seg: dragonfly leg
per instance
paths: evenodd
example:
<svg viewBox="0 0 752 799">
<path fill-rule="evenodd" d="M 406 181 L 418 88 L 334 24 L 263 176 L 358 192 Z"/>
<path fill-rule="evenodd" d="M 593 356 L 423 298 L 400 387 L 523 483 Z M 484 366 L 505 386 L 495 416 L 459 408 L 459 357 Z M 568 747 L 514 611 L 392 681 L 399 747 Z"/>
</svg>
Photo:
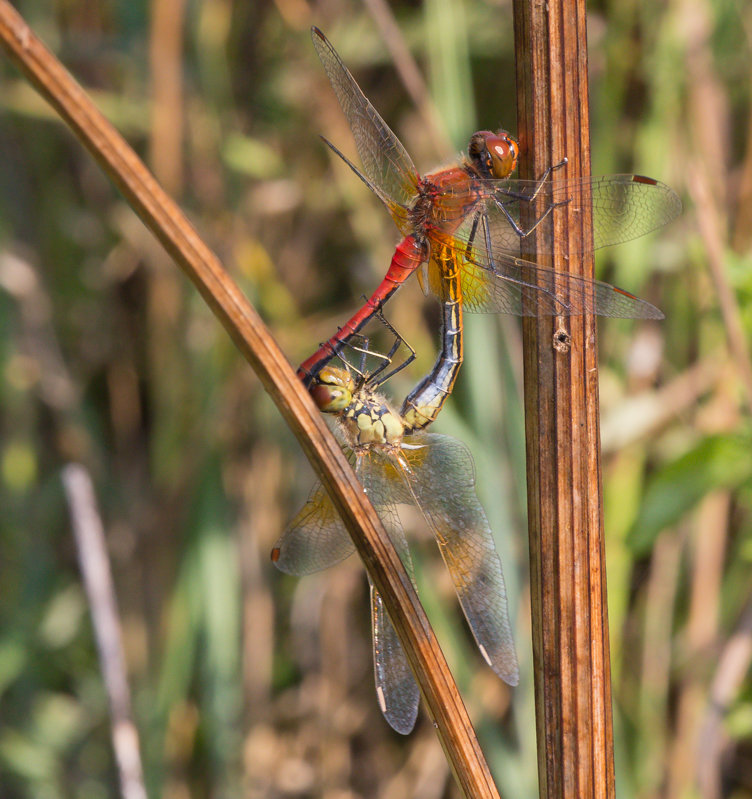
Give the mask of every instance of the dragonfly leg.
<svg viewBox="0 0 752 799">
<path fill-rule="evenodd" d="M 355 352 L 360 353 L 360 362 L 359 367 L 355 367 L 353 364 L 349 364 L 361 379 L 362 382 L 365 382 L 367 374 L 367 360 L 368 356 L 374 356 L 382 360 L 386 356 L 373 352 L 370 348 L 370 338 L 359 334 L 351 339 L 347 342 L 348 346 Z M 357 339 L 361 340 L 361 347 L 353 342 Z"/>
<path fill-rule="evenodd" d="M 403 340 L 394 344 L 391 352 L 393 353 L 402 343 L 411 353 L 407 357 L 391 370 L 382 375 L 381 372 L 386 368 L 386 364 L 383 365 L 369 376 L 369 383 L 371 387 L 375 388 L 380 386 L 401 371 L 415 359 L 415 350 L 405 341 Z"/>
<path fill-rule="evenodd" d="M 520 278 L 516 278 L 506 270 L 499 268 L 494 260 L 490 229 L 487 216 L 483 214 L 482 219 L 482 225 L 487 256 L 492 268 L 497 274 L 502 275 L 506 281 L 520 285 L 522 298 L 522 315 L 537 315 L 542 296 L 547 297 L 551 303 L 551 309 L 545 312 L 555 315 L 570 315 L 572 309 L 570 305 L 566 302 L 551 288 Z M 515 265 L 519 267 L 531 266 L 521 259 L 515 259 Z"/>
<path fill-rule="evenodd" d="M 373 315 L 394 293 L 410 274 L 415 271 L 427 257 L 426 245 L 420 242 L 412 235 L 408 235 L 397 247 L 386 275 L 377 289 L 366 302 L 334 336 L 307 359 L 298 366 L 297 374 L 307 387 L 313 383 L 320 372 L 332 358 L 338 356 L 338 348 L 341 342 L 350 338 L 364 329 Z"/>
<path fill-rule="evenodd" d="M 383 313 L 382 308 L 379 308 L 374 315 L 394 336 L 394 341 L 389 353 L 385 356 L 386 360 L 376 371 L 372 372 L 369 378 L 369 382 L 371 386 L 376 387 L 381 385 L 407 366 L 415 359 L 416 355 L 415 351 L 412 347 L 388 320 Z M 398 365 L 395 368 L 383 375 L 377 380 L 374 379 L 391 363 L 394 356 L 402 344 L 408 349 L 410 354 Z"/>
<path fill-rule="evenodd" d="M 571 198 L 564 200 L 550 203 L 543 213 L 536 219 L 530 227 L 526 228 L 522 228 L 515 220 L 506 207 L 506 204 L 495 195 L 493 199 L 495 204 L 504 215 L 512 228 L 519 237 L 523 239 L 530 235 L 551 213 L 556 208 L 567 204 L 571 202 Z M 533 200 L 529 197 L 524 197 L 526 203 Z M 513 198 L 517 201 L 521 198 Z"/>
<path fill-rule="evenodd" d="M 538 179 L 535 189 L 532 194 L 512 191 L 511 189 L 499 189 L 496 193 L 503 196 L 517 201 L 526 202 L 531 202 L 535 200 L 543 187 L 552 173 L 565 166 L 568 162 L 568 158 L 564 157 L 561 161 L 556 164 L 547 167 L 542 176 Z"/>
<path fill-rule="evenodd" d="M 467 245 L 465 251 L 465 258 L 470 259 L 481 215 L 481 211 L 476 211 L 474 215 L 471 229 L 467 239 Z M 509 218 L 509 216 L 505 211 L 505 215 Z"/>
<path fill-rule="evenodd" d="M 330 354 L 321 365 L 326 364 L 334 358 L 338 358 L 344 362 L 341 355 L 342 350 L 349 344 L 349 340 L 352 336 L 337 340 L 334 344 L 331 340 L 319 345 L 321 350 L 328 350 Z M 337 331 L 338 337 L 343 328 L 338 326 Z"/>
<path fill-rule="evenodd" d="M 366 361 L 368 356 L 372 356 L 378 359 L 386 360 L 387 356 L 371 350 L 369 338 L 358 333 L 344 338 L 335 345 L 336 355 L 346 368 L 350 371 L 354 372 L 360 379 L 361 384 L 365 383 L 368 377 L 367 365 Z M 347 357 L 343 354 L 345 349 L 347 349 L 360 354 L 359 365 L 354 364 L 351 359 Z M 378 368 L 385 368 L 383 365 Z"/>
<path fill-rule="evenodd" d="M 572 199 L 571 197 L 567 199 L 551 203 L 542 214 L 529 228 L 525 229 L 519 228 L 519 226 L 515 225 L 516 231 L 521 238 L 525 238 L 535 231 L 538 226 L 549 216 L 554 209 L 569 204 Z M 502 208 L 503 212 L 509 217 L 505 208 Z M 496 201 L 498 206 L 498 201 Z"/>
<path fill-rule="evenodd" d="M 362 334 L 353 334 L 339 341 L 335 346 L 336 354 L 346 367 L 354 372 L 361 378 L 361 382 L 375 388 L 385 382 L 412 362 L 416 356 L 415 350 L 386 318 L 380 305 L 373 310 L 372 317 L 378 320 L 393 336 L 394 340 L 388 353 L 384 353 L 372 348 L 370 344 L 370 339 Z M 396 367 L 386 373 L 381 375 L 393 362 L 394 356 L 403 344 L 410 353 Z M 345 348 L 361 354 L 359 367 L 342 354 Z M 368 356 L 375 359 L 381 363 L 373 370 L 368 369 L 367 360 Z"/>
<path fill-rule="evenodd" d="M 570 202 L 571 198 L 550 204 L 539 218 L 527 229 L 521 227 L 509 212 L 506 206 L 506 202 L 501 197 L 507 198 L 508 201 L 531 203 L 536 200 L 541 190 L 553 172 L 563 167 L 569 162 L 565 156 L 561 161 L 554 165 L 549 166 L 538 181 L 535 190 L 530 194 L 503 190 L 499 190 L 493 197 L 494 202 L 504 215 L 512 228 L 520 238 L 524 238 L 532 233 L 540 224 L 555 208 Z"/>
<path fill-rule="evenodd" d="M 565 166 L 568 162 L 568 158 L 565 156 L 561 161 L 554 165 L 549 165 L 539 180 L 536 188 L 532 195 L 529 196 L 529 201 L 535 200 L 541 189 L 551 174 L 555 171 Z"/>
</svg>

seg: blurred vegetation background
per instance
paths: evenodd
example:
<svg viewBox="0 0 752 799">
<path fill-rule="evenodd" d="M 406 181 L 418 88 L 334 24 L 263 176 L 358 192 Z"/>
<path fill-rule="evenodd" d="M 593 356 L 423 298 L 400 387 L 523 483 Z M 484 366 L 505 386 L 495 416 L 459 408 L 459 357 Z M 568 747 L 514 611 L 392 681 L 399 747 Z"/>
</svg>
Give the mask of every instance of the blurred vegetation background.
<svg viewBox="0 0 752 799">
<path fill-rule="evenodd" d="M 268 550 L 313 486 L 313 473 L 259 383 L 197 295 L 82 149 L 3 57 L 0 67 L 0 793 L 4 797 L 96 799 L 118 795 L 107 707 L 60 476 L 64 464 L 80 460 L 93 475 L 111 557 L 149 796 L 158 797 L 441 797 L 457 795 L 429 720 L 422 715 L 412 737 L 398 737 L 381 719 L 373 689 L 365 577 L 357 560 L 300 581 L 275 572 Z M 636 171 L 669 182 L 685 200 L 685 215 L 657 236 L 621 246 L 599 258 L 599 275 L 651 300 L 667 313 L 662 323 L 600 322 L 603 458 L 618 784 L 620 797 L 752 797 L 752 579 L 752 380 L 748 346 L 752 328 L 752 116 L 750 112 L 752 6 L 731 0 L 599 0 L 590 6 L 593 173 Z M 180 202 L 271 327 L 294 365 L 334 330 L 378 283 L 397 236 L 379 201 L 321 144 L 319 132 L 353 154 L 351 137 L 308 38 L 311 23 L 323 29 L 422 171 L 452 160 L 476 128 L 516 127 L 511 3 L 444 0 L 392 4 L 400 38 L 383 34 L 383 8 L 374 0 L 235 2 L 229 0 L 19 3 L 18 7 Z M 505 567 L 523 675 L 519 689 L 510 692 L 483 663 L 464 625 L 445 571 L 418 520 L 410 517 L 422 597 L 460 685 L 501 792 L 512 798 L 537 796 L 527 573 L 520 332 L 517 319 L 468 318 L 467 364 L 437 428 L 465 440 L 475 456 L 479 485 Z M 399 399 L 434 360 L 438 311 L 411 280 L 390 306 L 389 317 L 420 354 L 415 369 L 388 388 Z M 403 56 L 388 48 L 405 44 L 427 81 L 405 88 Z"/>
</svg>

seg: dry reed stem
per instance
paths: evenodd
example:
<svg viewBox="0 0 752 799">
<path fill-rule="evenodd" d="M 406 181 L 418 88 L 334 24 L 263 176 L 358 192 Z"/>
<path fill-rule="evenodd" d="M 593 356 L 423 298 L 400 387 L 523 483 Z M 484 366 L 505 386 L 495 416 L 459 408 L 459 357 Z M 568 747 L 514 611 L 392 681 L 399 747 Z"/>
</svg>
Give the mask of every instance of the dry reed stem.
<svg viewBox="0 0 752 799">
<path fill-rule="evenodd" d="M 717 206 L 711 197 L 705 174 L 695 164 L 690 163 L 688 171 L 688 187 L 695 204 L 698 230 L 704 247 L 710 272 L 717 294 L 731 357 L 735 364 L 743 387 L 748 408 L 752 410 L 752 362 L 738 302 L 730 283 L 725 266 L 724 239 Z"/>
<path fill-rule="evenodd" d="M 595 318 L 588 316 L 523 320 L 529 533 L 539 787 L 545 799 L 611 799 L 614 795 L 613 742 L 600 468 L 597 355 Z M 518 127 L 521 145 L 521 177 L 534 178 L 567 156 L 563 178 L 590 174 L 585 0 L 514 0 L 518 98 Z M 559 248 L 552 266 L 562 271 L 575 271 L 592 278 L 593 259 L 569 258 L 567 252 L 587 252 L 590 228 L 585 217 L 564 206 L 552 225 Z"/>
<path fill-rule="evenodd" d="M 431 628 L 396 552 L 341 450 L 282 353 L 251 306 L 208 247 L 120 135 L 94 106 L 85 93 L 7 1 L 0 0 L 0 42 L 10 57 L 36 89 L 54 107 L 183 271 L 187 274 L 258 375 L 326 487 L 351 536 L 368 571 L 382 595 L 388 611 L 403 644 L 445 752 L 463 794 L 472 798 L 499 797 L 466 711 Z"/>
</svg>

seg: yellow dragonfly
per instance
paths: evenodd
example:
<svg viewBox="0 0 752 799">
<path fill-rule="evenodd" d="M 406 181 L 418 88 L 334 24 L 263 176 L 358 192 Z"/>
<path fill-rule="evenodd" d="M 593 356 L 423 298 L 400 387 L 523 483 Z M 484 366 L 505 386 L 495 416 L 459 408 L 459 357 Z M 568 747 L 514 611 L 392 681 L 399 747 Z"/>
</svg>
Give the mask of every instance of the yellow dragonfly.
<svg viewBox="0 0 752 799">
<path fill-rule="evenodd" d="M 377 378 L 376 373 L 353 376 L 353 370 L 347 363 L 345 369 L 328 366 L 320 370 L 310 391 L 321 411 L 337 416 L 337 431 L 343 445 L 351 454 L 356 473 L 412 578 L 413 571 L 407 542 L 395 505 L 411 504 L 418 508 L 434 536 L 453 581 L 460 604 L 482 656 L 501 679 L 516 686 L 519 676 L 502 569 L 488 521 L 476 494 L 474 462 L 466 446 L 450 436 L 426 433 L 406 434 L 404 420 L 377 388 L 387 377 Z M 284 572 L 301 576 L 333 566 L 356 550 L 325 489 L 319 484 L 271 551 L 274 564 Z M 371 611 L 376 689 L 380 708 L 389 724 L 400 733 L 408 734 L 414 726 L 419 702 L 419 690 L 378 591 L 371 585 Z"/>
</svg>

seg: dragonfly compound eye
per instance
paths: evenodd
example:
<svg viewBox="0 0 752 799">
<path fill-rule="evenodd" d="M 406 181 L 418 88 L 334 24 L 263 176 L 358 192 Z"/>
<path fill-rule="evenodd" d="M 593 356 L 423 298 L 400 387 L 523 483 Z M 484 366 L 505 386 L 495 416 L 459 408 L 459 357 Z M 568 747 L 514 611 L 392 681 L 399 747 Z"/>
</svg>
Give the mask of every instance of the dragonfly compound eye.
<svg viewBox="0 0 752 799">
<path fill-rule="evenodd" d="M 468 152 L 472 164 L 482 177 L 500 179 L 507 178 L 516 167 L 519 148 L 515 139 L 503 130 L 496 133 L 489 131 L 480 131 L 473 134 L 469 143 Z"/>
<path fill-rule="evenodd" d="M 352 395 L 355 388 L 352 378 L 346 370 L 332 367 L 328 367 L 321 370 L 314 384 L 309 391 L 317 406 L 322 412 L 337 413 L 348 407 L 352 400 Z"/>
<path fill-rule="evenodd" d="M 337 413 L 346 409 L 352 401 L 352 394 L 344 387 L 333 386 L 317 383 L 310 388 L 310 393 L 316 405 L 322 412 L 329 413 Z"/>
<path fill-rule="evenodd" d="M 486 146 L 492 162 L 491 172 L 494 178 L 501 179 L 508 177 L 516 168 L 519 149 L 516 140 L 505 131 L 501 130 L 495 134 L 488 134 L 485 138 Z"/>
</svg>

